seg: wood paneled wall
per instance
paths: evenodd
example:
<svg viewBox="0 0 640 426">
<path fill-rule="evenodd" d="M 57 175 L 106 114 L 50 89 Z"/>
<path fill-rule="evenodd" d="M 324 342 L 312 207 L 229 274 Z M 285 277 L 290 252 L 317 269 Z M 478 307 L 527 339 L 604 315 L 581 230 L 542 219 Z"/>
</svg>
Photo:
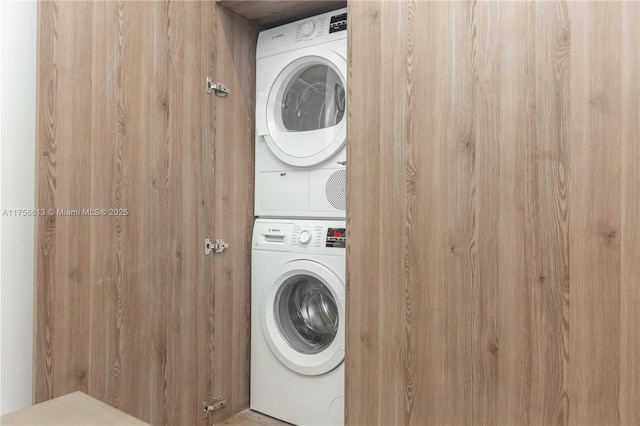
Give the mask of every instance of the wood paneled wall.
<svg viewBox="0 0 640 426">
<path fill-rule="evenodd" d="M 590 425 L 640 425 L 640 79 L 640 2 L 491 2 L 349 1 L 349 114 L 347 356 L 347 422 L 351 425 L 532 425 L 555 424 Z"/>
<path fill-rule="evenodd" d="M 48 1 L 39 3 L 39 61 L 37 171 L 37 206 L 58 212 L 37 218 L 35 397 L 37 403 L 78 389 L 125 411 L 156 425 L 205 424 L 233 415 L 248 406 L 249 364 L 250 236 L 253 218 L 253 148 L 254 74 L 256 26 L 210 2 L 80 2 Z M 228 398 L 228 406 L 203 421 L 201 403 L 220 393 Z M 127 209 L 127 216 L 64 216 L 60 210 Z M 204 238 L 224 238 L 231 246 L 225 253 L 205 258 L 203 251 Z M 205 93 L 205 78 L 209 75 L 232 90 L 226 99 Z"/>
</svg>

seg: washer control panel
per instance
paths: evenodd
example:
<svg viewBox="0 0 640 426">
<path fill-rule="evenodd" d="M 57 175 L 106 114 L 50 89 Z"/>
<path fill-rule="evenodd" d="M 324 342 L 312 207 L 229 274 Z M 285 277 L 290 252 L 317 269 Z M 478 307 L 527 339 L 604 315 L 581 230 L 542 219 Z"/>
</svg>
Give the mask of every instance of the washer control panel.
<svg viewBox="0 0 640 426">
<path fill-rule="evenodd" d="M 291 240 L 294 245 L 322 248 L 346 248 L 346 227 L 340 223 L 333 223 L 324 225 L 320 224 L 303 224 L 297 223 L 293 225 Z"/>
<path fill-rule="evenodd" d="M 338 255 L 344 255 L 346 246 L 346 223 L 342 220 L 315 220 L 257 219 L 255 223 L 252 244 L 253 250 L 259 250 Z"/>
</svg>

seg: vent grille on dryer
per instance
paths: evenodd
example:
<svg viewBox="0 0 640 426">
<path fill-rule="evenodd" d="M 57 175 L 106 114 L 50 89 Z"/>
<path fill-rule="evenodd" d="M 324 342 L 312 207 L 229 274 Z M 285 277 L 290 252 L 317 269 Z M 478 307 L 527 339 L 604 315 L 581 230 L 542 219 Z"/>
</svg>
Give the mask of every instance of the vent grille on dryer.
<svg viewBox="0 0 640 426">
<path fill-rule="evenodd" d="M 327 181 L 325 190 L 327 201 L 335 208 L 339 210 L 346 210 L 346 170 L 339 170 L 332 174 Z"/>
</svg>

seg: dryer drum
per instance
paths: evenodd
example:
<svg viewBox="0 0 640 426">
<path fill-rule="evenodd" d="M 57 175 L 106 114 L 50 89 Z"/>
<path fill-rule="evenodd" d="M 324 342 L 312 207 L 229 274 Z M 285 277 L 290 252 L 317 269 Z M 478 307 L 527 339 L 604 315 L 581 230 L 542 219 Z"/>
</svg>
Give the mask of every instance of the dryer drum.
<svg viewBox="0 0 640 426">
<path fill-rule="evenodd" d="M 282 336 L 293 349 L 304 354 L 316 354 L 329 347 L 337 335 L 339 320 L 337 304 L 330 290 L 319 279 L 309 276 L 299 275 L 290 278 L 283 283 L 276 295 L 274 303 L 274 311 L 279 331 Z"/>
<path fill-rule="evenodd" d="M 305 68 L 291 79 L 284 92 L 281 109 L 282 122 L 286 129 L 293 132 L 317 130 L 337 125 L 343 118 L 346 106 L 345 99 L 345 91 L 341 80 L 336 71 L 324 64 L 315 64 Z"/>
</svg>

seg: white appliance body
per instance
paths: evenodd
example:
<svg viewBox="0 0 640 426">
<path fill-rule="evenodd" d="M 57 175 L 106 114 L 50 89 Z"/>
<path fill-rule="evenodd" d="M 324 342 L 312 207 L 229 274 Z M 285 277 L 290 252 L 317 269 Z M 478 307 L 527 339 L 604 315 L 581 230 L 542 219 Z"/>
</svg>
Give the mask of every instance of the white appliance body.
<svg viewBox="0 0 640 426">
<path fill-rule="evenodd" d="M 297 425 L 344 425 L 345 263 L 345 222 L 332 220 L 256 219 L 252 242 L 251 374 L 250 407 L 254 410 Z"/>
<path fill-rule="evenodd" d="M 346 218 L 346 128 L 347 50 L 346 12 L 345 8 L 267 30 L 259 33 L 256 56 L 256 136 L 255 159 L 255 216 L 263 217 Z"/>
</svg>

